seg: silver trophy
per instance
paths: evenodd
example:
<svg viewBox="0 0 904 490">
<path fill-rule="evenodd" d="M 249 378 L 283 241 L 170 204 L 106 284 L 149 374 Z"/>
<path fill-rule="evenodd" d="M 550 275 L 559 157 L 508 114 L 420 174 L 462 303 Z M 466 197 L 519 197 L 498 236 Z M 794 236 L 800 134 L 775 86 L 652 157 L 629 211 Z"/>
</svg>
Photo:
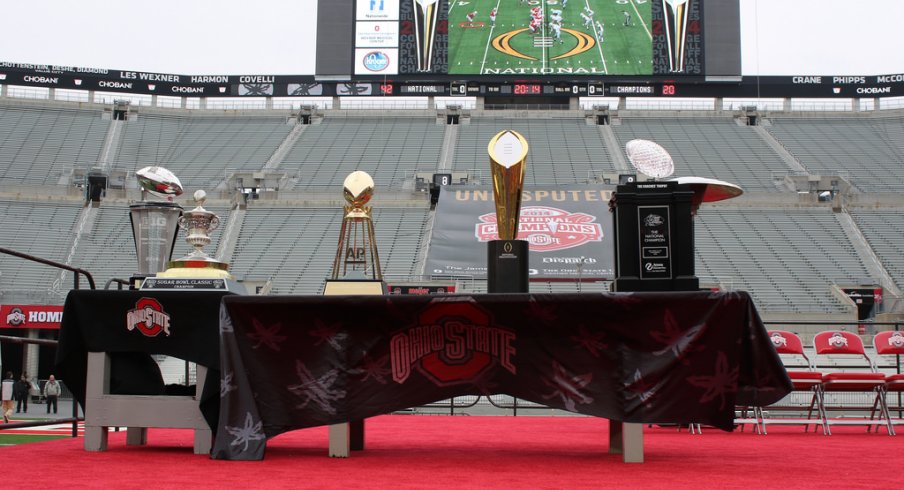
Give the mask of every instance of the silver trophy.
<svg viewBox="0 0 904 490">
<path fill-rule="evenodd" d="M 203 248 L 211 243 L 210 234 L 219 227 L 220 220 L 217 215 L 203 208 L 203 204 L 206 200 L 206 192 L 198 189 L 193 195 L 196 205 L 194 209 L 184 212 L 182 216 L 178 221 L 178 225 L 186 234 L 185 241 L 195 249 L 189 254 L 177 260 L 171 261 L 167 264 L 167 269 L 163 275 L 157 277 L 172 277 L 203 276 L 208 277 L 211 269 L 215 271 L 212 276 L 218 276 L 228 271 L 228 264 L 219 261 L 207 254 Z"/>
<path fill-rule="evenodd" d="M 142 201 L 130 205 L 130 216 L 138 261 L 138 276 L 145 277 L 163 271 L 171 257 L 178 231 L 177 224 L 183 212 L 183 208 L 171 200 L 182 193 L 182 187 L 178 178 L 171 172 L 163 167 L 149 166 L 135 172 L 142 191 Z"/>
</svg>

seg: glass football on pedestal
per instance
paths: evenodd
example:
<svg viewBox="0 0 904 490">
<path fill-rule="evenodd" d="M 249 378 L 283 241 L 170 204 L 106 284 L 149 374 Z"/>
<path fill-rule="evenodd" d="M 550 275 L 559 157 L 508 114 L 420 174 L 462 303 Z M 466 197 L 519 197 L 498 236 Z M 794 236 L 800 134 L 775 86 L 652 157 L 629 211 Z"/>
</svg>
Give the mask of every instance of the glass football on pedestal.
<svg viewBox="0 0 904 490">
<path fill-rule="evenodd" d="M 674 162 L 670 154 L 662 147 L 654 142 L 641 139 L 630 140 L 626 145 L 626 154 L 633 167 L 639 172 L 654 179 L 666 178 L 672 175 L 675 170 Z M 744 191 L 738 186 L 724 181 L 710 178 L 689 176 L 670 179 L 676 183 L 689 185 L 694 193 L 692 204 L 692 214 L 696 215 L 700 205 L 705 202 L 713 202 L 732 198 L 740 196 Z"/>
<path fill-rule="evenodd" d="M 639 172 L 655 179 L 659 179 L 671 176 L 675 171 L 673 160 L 670 154 L 663 148 L 654 142 L 640 139 L 630 140 L 626 145 L 626 152 L 628 159 L 634 168 Z"/>
</svg>

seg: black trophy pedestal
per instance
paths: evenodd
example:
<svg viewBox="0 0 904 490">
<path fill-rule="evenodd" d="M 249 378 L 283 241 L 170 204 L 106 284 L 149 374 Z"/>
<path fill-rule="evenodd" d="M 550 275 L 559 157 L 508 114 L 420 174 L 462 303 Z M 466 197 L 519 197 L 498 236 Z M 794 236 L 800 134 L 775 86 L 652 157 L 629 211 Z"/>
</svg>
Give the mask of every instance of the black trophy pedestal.
<svg viewBox="0 0 904 490">
<path fill-rule="evenodd" d="M 522 240 L 494 240 L 488 242 L 488 268 L 487 273 L 489 293 L 529 293 L 529 288 L 529 262 L 528 258 L 529 252 L 529 242 Z"/>
<path fill-rule="evenodd" d="M 693 190 L 688 186 L 669 181 L 665 182 L 652 181 L 619 185 L 614 199 L 616 264 L 613 292 L 640 291 L 695 291 L 699 289 L 699 281 L 695 274 L 694 251 L 694 234 L 692 208 Z"/>
</svg>

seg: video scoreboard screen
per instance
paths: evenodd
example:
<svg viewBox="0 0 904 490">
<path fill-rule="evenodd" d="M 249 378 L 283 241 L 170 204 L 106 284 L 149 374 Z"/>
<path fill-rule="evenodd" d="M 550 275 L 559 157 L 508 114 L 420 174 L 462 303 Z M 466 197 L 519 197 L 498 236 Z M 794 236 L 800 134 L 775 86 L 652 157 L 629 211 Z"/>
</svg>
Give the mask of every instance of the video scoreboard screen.
<svg viewBox="0 0 904 490">
<path fill-rule="evenodd" d="M 475 77 L 523 77 L 678 76 L 703 76 L 703 0 L 357 0 L 355 11 L 354 75 L 441 75 Z M 513 91 L 546 88 L 527 85 L 511 87 Z"/>
</svg>

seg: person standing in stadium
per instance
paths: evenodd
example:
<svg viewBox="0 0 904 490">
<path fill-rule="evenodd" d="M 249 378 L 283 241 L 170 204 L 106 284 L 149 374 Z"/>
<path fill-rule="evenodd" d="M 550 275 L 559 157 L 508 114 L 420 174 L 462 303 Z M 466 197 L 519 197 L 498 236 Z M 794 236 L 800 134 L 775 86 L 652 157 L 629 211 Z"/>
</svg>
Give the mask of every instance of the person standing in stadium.
<svg viewBox="0 0 904 490">
<path fill-rule="evenodd" d="M 16 413 L 27 413 L 30 384 L 27 379 L 27 376 L 24 372 L 14 386 L 14 397 L 17 402 L 16 405 Z"/>
<path fill-rule="evenodd" d="M 4 423 L 8 423 L 10 419 L 9 418 L 12 413 L 14 405 L 14 399 L 15 381 L 13 377 L 13 373 L 10 370 L 6 375 L 2 382 L 0 382 L 0 401 L 2 401 L 2 407 L 0 409 L 2 411 Z"/>
<path fill-rule="evenodd" d="M 498 9 L 494 8 L 490 11 L 489 16 L 491 27 L 495 27 L 495 22 L 497 10 Z"/>
<path fill-rule="evenodd" d="M 52 405 L 54 415 L 57 411 L 58 398 L 61 393 L 61 388 L 60 383 L 56 381 L 54 375 L 51 374 L 43 389 L 43 393 L 46 399 L 47 413 L 51 413 L 51 407 Z"/>
<path fill-rule="evenodd" d="M 631 16 L 631 14 L 627 11 L 623 11 L 624 19 L 624 23 L 623 25 L 627 27 L 632 25 Z"/>
<path fill-rule="evenodd" d="M 471 12 L 466 15 L 467 22 L 472 25 L 478 13 L 476 10 Z"/>
</svg>

